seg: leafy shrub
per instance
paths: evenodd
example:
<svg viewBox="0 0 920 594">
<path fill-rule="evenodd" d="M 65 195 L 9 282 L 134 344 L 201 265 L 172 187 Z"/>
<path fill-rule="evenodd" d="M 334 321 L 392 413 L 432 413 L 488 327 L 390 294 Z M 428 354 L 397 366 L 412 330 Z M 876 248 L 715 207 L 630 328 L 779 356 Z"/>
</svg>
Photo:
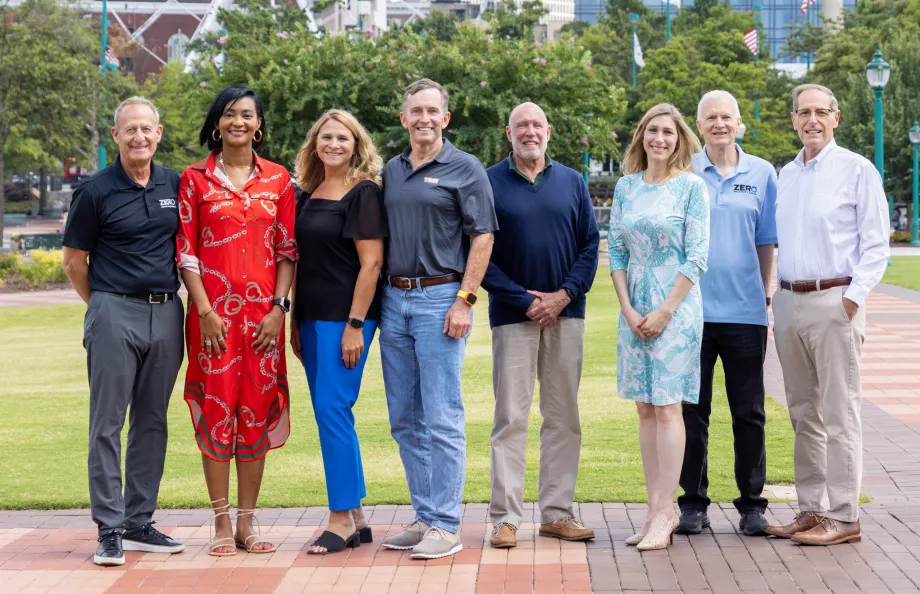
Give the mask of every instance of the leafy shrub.
<svg viewBox="0 0 920 594">
<path fill-rule="evenodd" d="M 23 202 L 12 202 L 14 203 L 7 202 L 4 209 L 6 214 L 31 214 L 32 210 L 32 205 L 28 200 Z"/>
<path fill-rule="evenodd" d="M 13 276 L 17 275 L 22 265 L 22 254 L 14 253 L 12 254 L 0 255 L 0 279 L 7 279 Z"/>
<path fill-rule="evenodd" d="M 62 250 L 42 250 L 33 250 L 28 253 L 29 258 L 23 261 L 19 270 L 19 277 L 29 285 L 35 287 L 41 287 L 48 283 L 60 283 L 68 280 L 62 266 L 63 254 Z"/>
</svg>

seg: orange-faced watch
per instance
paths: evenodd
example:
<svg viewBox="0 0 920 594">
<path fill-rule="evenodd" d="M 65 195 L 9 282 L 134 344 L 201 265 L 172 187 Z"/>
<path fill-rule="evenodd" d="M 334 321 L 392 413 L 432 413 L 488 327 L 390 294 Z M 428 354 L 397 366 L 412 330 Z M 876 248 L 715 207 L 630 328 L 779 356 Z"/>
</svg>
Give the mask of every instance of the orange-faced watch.
<svg viewBox="0 0 920 594">
<path fill-rule="evenodd" d="M 458 289 L 457 296 L 463 299 L 465 303 L 471 307 L 475 305 L 478 299 L 475 293 L 472 293 Z"/>
</svg>

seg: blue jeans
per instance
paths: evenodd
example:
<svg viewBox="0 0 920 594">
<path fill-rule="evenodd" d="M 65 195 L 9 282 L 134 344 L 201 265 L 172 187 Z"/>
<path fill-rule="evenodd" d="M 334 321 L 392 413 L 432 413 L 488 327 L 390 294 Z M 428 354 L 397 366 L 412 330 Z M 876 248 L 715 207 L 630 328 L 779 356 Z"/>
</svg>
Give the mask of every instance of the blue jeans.
<svg viewBox="0 0 920 594">
<path fill-rule="evenodd" d="M 461 519 L 460 510 L 465 479 L 466 455 L 465 418 L 461 395 L 461 375 L 467 336 L 456 341 L 444 333 L 444 318 L 455 301 L 459 283 L 441 285 L 411 290 L 401 290 L 387 285 L 384 289 L 379 342 L 392 436 L 396 440 L 404 466 L 413 506 L 419 520 L 452 533 L 458 533 Z"/>
</svg>

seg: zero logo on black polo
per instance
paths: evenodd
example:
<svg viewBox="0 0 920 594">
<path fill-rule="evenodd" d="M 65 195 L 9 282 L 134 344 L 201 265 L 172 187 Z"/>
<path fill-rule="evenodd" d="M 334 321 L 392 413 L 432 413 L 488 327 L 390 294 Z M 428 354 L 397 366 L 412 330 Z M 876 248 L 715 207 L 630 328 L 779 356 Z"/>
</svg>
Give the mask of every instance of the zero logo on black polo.
<svg viewBox="0 0 920 594">
<path fill-rule="evenodd" d="M 169 198 L 167 199 L 159 199 L 159 203 L 161 208 L 176 208 L 177 204 L 177 199 Z"/>
</svg>

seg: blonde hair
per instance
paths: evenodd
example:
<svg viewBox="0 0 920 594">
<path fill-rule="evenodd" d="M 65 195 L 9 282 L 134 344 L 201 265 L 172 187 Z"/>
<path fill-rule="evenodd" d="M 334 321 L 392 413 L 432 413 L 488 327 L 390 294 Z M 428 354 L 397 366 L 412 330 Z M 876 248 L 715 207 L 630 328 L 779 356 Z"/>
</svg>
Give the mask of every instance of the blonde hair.
<svg viewBox="0 0 920 594">
<path fill-rule="evenodd" d="M 316 152 L 317 138 L 322 127 L 330 120 L 334 120 L 347 128 L 355 140 L 355 147 L 345 177 L 345 183 L 351 186 L 364 179 L 371 179 L 379 188 L 382 184 L 381 173 L 382 161 L 367 131 L 353 115 L 346 111 L 337 109 L 331 109 L 322 114 L 309 131 L 304 142 L 297 155 L 294 166 L 296 183 L 302 189 L 308 192 L 313 192 L 325 178 L 325 169 Z"/>
<path fill-rule="evenodd" d="M 679 110 L 671 104 L 663 103 L 651 108 L 642 118 L 634 134 L 630 145 L 624 156 L 621 166 L 623 174 L 641 173 L 648 168 L 648 157 L 645 151 L 643 143 L 644 135 L 650 121 L 658 116 L 669 115 L 677 128 L 678 143 L 668 162 L 670 173 L 692 170 L 692 159 L 694 154 L 702 150 L 701 144 L 684 120 Z"/>
</svg>

